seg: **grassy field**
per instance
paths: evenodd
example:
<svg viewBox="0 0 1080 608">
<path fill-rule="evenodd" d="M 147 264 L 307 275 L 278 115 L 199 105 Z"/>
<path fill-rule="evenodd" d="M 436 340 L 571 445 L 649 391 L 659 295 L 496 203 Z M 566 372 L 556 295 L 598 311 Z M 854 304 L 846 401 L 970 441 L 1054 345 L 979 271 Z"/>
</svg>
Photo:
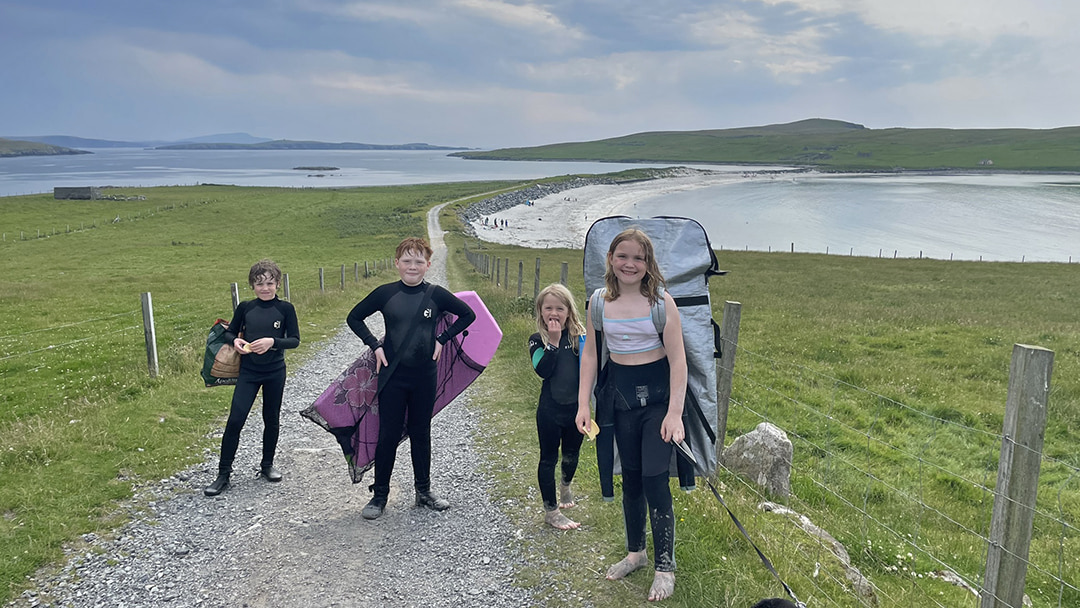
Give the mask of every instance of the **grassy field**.
<svg viewBox="0 0 1080 608">
<path fill-rule="evenodd" d="M 1075 143 L 1080 127 L 1041 130 L 1025 129 L 870 129 L 838 121 L 814 119 L 789 124 L 716 130 L 640 133 L 596 141 L 563 143 L 532 147 L 454 153 L 466 158 L 525 160 L 596 160 L 616 162 L 658 162 L 787 165 L 809 166 L 826 171 L 958 170 L 1055 171 L 1080 171 L 1080 150 Z M 982 164 L 989 159 L 993 165 Z"/>
<path fill-rule="evenodd" d="M 272 257 L 289 276 L 292 299 L 297 306 L 303 341 L 298 358 L 340 327 L 346 312 L 360 297 L 391 274 L 354 282 L 354 264 L 386 259 L 403 236 L 426 232 L 426 210 L 433 204 L 508 187 L 510 183 L 471 183 L 349 190 L 305 190 L 221 187 L 154 188 L 106 193 L 146 200 L 116 201 L 57 201 L 47 195 L 0 198 L 0 307 L 6 315 L 0 337 L 0 485 L 0 605 L 23 585 L 27 574 L 61 557 L 61 546 L 87 532 L 107 530 L 117 522 L 116 500 L 131 496 L 132 484 L 163 478 L 203 458 L 205 448 L 215 449 L 207 437 L 226 415 L 231 390 L 203 388 L 199 375 L 206 335 L 215 317 L 231 317 L 230 283 L 239 283 L 243 299 L 251 298 L 246 269 L 259 258 Z M 155 380 L 148 376 L 140 307 L 142 292 L 153 294 L 161 373 Z M 324 267 L 326 292 L 319 292 L 318 269 Z M 346 289 L 341 288 L 340 267 L 347 265 Z"/>
<path fill-rule="evenodd" d="M 795 447 L 794 497 L 783 502 L 824 528 L 846 546 L 853 564 L 874 584 L 880 606 L 977 606 L 977 600 L 964 589 L 928 578 L 930 573 L 951 567 L 976 584 L 982 578 L 986 545 L 976 534 L 985 534 L 993 496 L 965 480 L 993 488 L 1013 343 L 1037 344 L 1056 351 L 1048 428 L 1028 592 L 1036 606 L 1058 606 L 1058 576 L 1074 585 L 1080 580 L 1075 529 L 1080 513 L 1075 447 L 1080 431 L 1078 361 L 1080 326 L 1072 308 L 1080 293 L 1073 266 L 1058 264 L 1011 264 L 880 259 L 780 253 L 720 252 L 721 267 L 732 272 L 711 282 L 715 318 L 720 319 L 724 299 L 742 303 L 741 331 L 728 441 L 767 420 L 786 430 Z M 535 483 L 535 401 L 540 382 L 527 363 L 525 340 L 535 329 L 531 316 L 532 268 L 541 259 L 542 285 L 558 280 L 561 262 L 569 262 L 571 289 L 583 300 L 580 251 L 519 249 L 469 241 L 469 248 L 526 267 L 525 296 L 516 297 L 516 269 L 508 290 L 477 274 L 461 255 L 462 237 L 448 239 L 459 285 L 477 288 L 507 332 L 498 356 L 482 379 L 494 474 L 525 529 L 543 521 Z M 678 590 L 670 606 L 748 606 L 760 598 L 784 594 L 706 488 L 690 494 L 676 493 Z M 621 556 L 623 535 L 619 507 L 599 502 L 594 451 L 586 442 L 578 485 L 587 498 L 572 513 L 585 530 L 565 535 L 540 528 L 526 539 L 529 552 L 544 552 L 563 568 L 549 583 L 550 573 L 524 573 L 523 581 L 547 590 L 554 605 L 577 605 L 580 596 L 604 605 L 641 605 L 652 576 L 642 572 L 617 585 L 601 580 L 605 565 Z M 809 605 L 866 606 L 854 593 L 835 557 L 784 518 L 759 512 L 755 504 L 770 497 L 727 472 L 720 474 L 721 492 L 786 579 Z M 1062 606 L 1074 605 L 1079 596 L 1066 588 Z"/>
<path fill-rule="evenodd" d="M 9 323 L 0 337 L 0 480 L 0 603 L 19 591 L 29 573 L 60 558 L 62 545 L 89 531 L 107 531 L 123 517 L 115 502 L 131 495 L 131 485 L 157 479 L 201 460 L 226 412 L 229 390 L 203 388 L 197 378 L 205 334 L 214 318 L 229 314 L 229 283 L 245 283 L 247 269 L 256 258 L 271 257 L 288 273 L 304 340 L 298 359 L 338 328 L 349 306 L 388 275 L 353 282 L 352 263 L 385 258 L 402 235 L 422 233 L 424 211 L 432 205 L 510 186 L 502 182 L 326 191 L 222 187 L 157 188 L 115 193 L 146 196 L 146 201 L 56 201 L 47 196 L 0 198 L 0 301 Z M 1028 576 L 1034 606 L 1057 606 L 1056 572 L 1061 545 L 1064 580 L 1080 581 L 1075 527 L 1080 515 L 1077 464 L 1080 328 L 1074 311 L 1080 290 L 1072 265 L 947 262 L 774 253 L 720 252 L 721 266 L 732 273 L 711 283 L 716 319 L 724 299 L 742 302 L 743 313 L 728 441 L 766 419 L 786 429 L 795 445 L 794 497 L 786 502 L 844 542 L 854 563 L 876 586 L 881 606 L 976 606 L 970 593 L 924 576 L 941 566 L 926 556 L 939 556 L 965 575 L 980 576 L 985 545 L 934 514 L 940 509 L 980 532 L 990 511 L 985 494 L 966 480 L 992 486 L 1012 343 L 1037 344 L 1056 351 L 1040 508 L 1058 519 L 1038 518 L 1032 559 L 1043 569 Z M 533 415 L 540 382 L 527 364 L 525 341 L 533 329 L 530 279 L 522 298 L 479 275 L 463 260 L 461 234 L 449 234 L 451 286 L 480 291 L 506 332 L 499 354 L 479 381 L 476 403 L 491 431 L 480 439 L 507 514 L 522 531 L 525 555 L 545 554 L 554 572 L 519 572 L 519 583 L 533 587 L 553 605 L 641 605 L 652 576 L 641 572 L 618 584 L 602 580 L 603 569 L 624 550 L 619 503 L 600 503 L 594 458 L 587 443 L 577 484 L 584 498 L 573 514 L 585 529 L 563 534 L 544 527 L 535 478 L 537 451 Z M 671 606 L 742 606 L 783 593 L 707 491 L 676 495 L 679 583 Z M 781 518 L 756 510 L 759 493 L 725 472 L 719 477 L 726 499 L 796 591 L 813 605 L 858 606 L 835 560 Z M 571 288 L 583 299 L 580 251 L 484 246 L 484 252 L 532 267 L 539 256 L 546 284 L 558 280 L 560 262 L 569 262 Z M 140 292 L 153 293 L 163 375 L 148 378 L 138 306 Z M 326 268 L 327 292 L 318 291 L 319 267 Z M 345 290 L 338 285 L 341 264 L 349 268 Z M 1063 605 L 1075 605 L 1080 598 L 1067 589 Z M 453 209 L 446 209 L 443 224 L 454 229 Z M 880 448 L 879 441 L 906 451 Z"/>
</svg>

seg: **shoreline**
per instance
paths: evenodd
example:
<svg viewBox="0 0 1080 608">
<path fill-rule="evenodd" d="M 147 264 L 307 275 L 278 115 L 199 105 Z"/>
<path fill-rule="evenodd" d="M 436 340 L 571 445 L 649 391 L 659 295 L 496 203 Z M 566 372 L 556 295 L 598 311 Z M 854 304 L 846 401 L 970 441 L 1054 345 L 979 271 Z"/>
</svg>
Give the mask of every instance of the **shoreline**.
<svg viewBox="0 0 1080 608">
<path fill-rule="evenodd" d="M 751 180 L 768 181 L 786 173 L 803 175 L 808 171 L 801 169 L 792 169 L 788 171 L 760 171 L 728 172 L 693 170 L 684 174 L 618 184 L 590 184 L 561 191 L 495 212 L 478 214 L 468 220 L 477 239 L 497 244 L 517 245 L 530 248 L 556 248 L 583 249 L 586 234 L 593 221 L 607 216 L 624 215 L 637 218 L 636 203 L 667 194 Z"/>
</svg>

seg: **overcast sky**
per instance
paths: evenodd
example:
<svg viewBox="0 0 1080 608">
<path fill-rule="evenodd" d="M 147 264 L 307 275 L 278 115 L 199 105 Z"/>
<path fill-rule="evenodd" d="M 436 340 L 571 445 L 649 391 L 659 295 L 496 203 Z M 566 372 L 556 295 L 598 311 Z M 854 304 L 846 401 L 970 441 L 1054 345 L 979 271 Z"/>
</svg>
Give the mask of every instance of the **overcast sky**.
<svg viewBox="0 0 1080 608">
<path fill-rule="evenodd" d="M 260 137 L 392 144 L 414 142 L 487 148 L 599 139 L 645 131 L 714 129 L 780 123 L 816 117 L 844 120 L 871 127 L 1040 128 L 1080 125 L 1080 0 L 388 0 L 376 2 L 329 0 L 0 0 L 0 135 L 63 135 L 122 140 L 178 139 L 240 130 Z"/>
</svg>

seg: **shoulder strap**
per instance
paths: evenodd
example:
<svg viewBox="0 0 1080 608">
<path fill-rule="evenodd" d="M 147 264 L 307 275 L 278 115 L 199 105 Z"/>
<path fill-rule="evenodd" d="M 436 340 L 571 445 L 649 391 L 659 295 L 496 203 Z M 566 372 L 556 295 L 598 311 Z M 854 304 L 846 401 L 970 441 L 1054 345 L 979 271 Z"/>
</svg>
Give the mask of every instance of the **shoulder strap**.
<svg viewBox="0 0 1080 608">
<path fill-rule="evenodd" d="M 651 312 L 652 320 L 658 334 L 662 340 L 664 331 L 666 324 L 666 313 L 665 290 L 662 286 L 658 288 L 658 300 L 651 308 Z"/>
</svg>

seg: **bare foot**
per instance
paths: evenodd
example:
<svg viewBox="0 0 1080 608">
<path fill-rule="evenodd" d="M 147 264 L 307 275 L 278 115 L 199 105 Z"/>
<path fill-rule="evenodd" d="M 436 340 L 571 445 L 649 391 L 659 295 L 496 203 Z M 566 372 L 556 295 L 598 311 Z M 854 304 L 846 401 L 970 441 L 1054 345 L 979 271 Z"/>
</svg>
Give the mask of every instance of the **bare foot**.
<svg viewBox="0 0 1080 608">
<path fill-rule="evenodd" d="M 564 515 L 557 509 L 545 512 L 545 522 L 550 525 L 558 529 L 563 530 L 577 529 L 580 525 L 579 523 L 571 520 Z"/>
<path fill-rule="evenodd" d="M 569 484 L 561 485 L 560 486 L 560 500 L 559 507 L 565 509 L 574 507 L 576 504 Z"/>
<path fill-rule="evenodd" d="M 609 567 L 606 577 L 609 580 L 618 580 L 647 565 L 648 559 L 644 552 L 630 552 L 624 559 Z"/>
<path fill-rule="evenodd" d="M 673 572 L 666 572 L 656 571 L 652 585 L 648 597 L 648 601 L 660 601 L 672 596 L 674 591 L 675 581 L 675 577 Z"/>
</svg>

